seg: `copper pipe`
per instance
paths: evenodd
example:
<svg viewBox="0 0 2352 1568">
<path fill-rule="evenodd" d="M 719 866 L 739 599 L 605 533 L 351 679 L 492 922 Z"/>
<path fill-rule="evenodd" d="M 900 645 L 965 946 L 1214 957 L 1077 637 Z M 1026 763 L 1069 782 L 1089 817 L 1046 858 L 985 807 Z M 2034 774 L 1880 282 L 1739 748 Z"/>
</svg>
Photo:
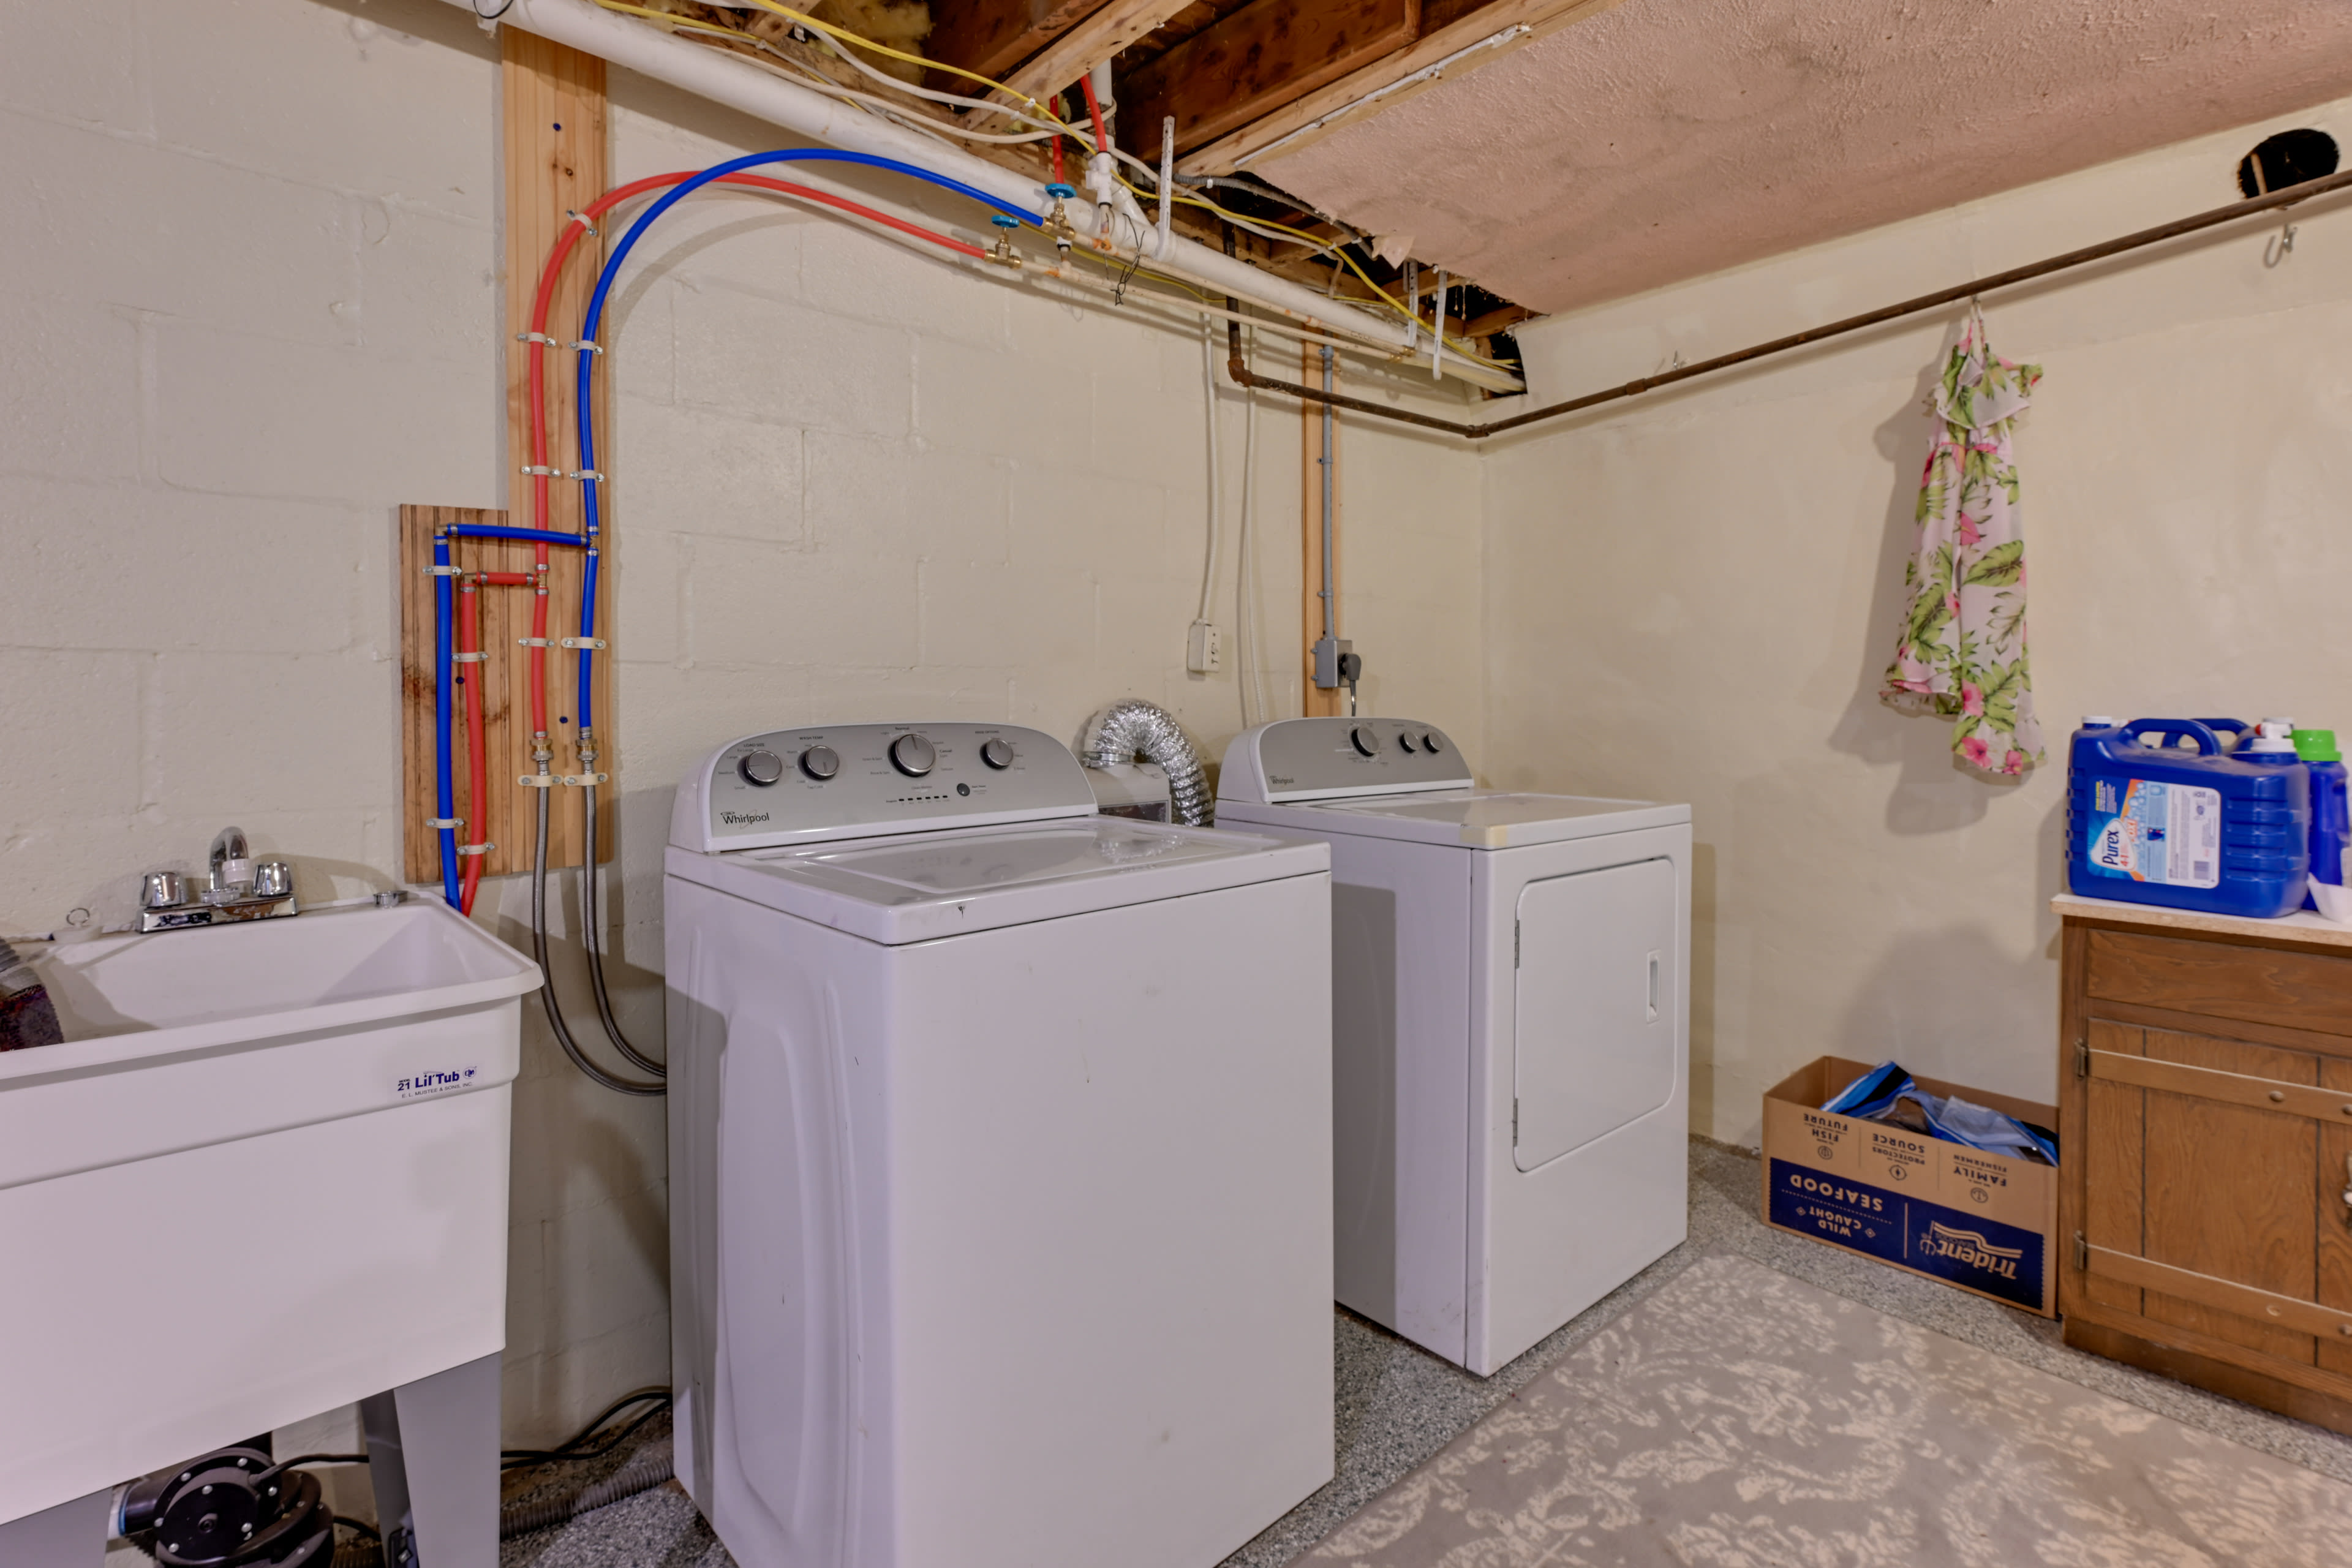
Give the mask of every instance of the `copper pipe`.
<svg viewBox="0 0 2352 1568">
<path fill-rule="evenodd" d="M 1261 375 L 1248 370 L 1240 348 L 1238 324 L 1229 321 L 1229 375 L 1237 385 L 1275 392 L 1388 420 L 1450 433 L 1474 441 L 1787 352 L 1989 292 L 2352 187 L 2352 170 L 2240 202 L 1780 338 L 1486 424 L 1453 421 Z"/>
</svg>

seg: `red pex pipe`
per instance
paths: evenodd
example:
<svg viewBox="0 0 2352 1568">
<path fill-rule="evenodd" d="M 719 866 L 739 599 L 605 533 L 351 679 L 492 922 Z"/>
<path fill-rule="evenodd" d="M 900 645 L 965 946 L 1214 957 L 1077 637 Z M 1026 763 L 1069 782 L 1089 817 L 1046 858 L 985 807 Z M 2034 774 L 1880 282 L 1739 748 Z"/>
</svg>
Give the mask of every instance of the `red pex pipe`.
<svg viewBox="0 0 2352 1568">
<path fill-rule="evenodd" d="M 1103 114 L 1089 74 L 1079 79 L 1095 132 L 1097 152 L 1107 152 L 1111 149 Z"/>
<path fill-rule="evenodd" d="M 531 313 L 527 347 L 532 468 L 543 470 L 549 466 L 545 403 L 545 336 L 554 288 L 586 225 L 615 205 L 641 194 L 691 180 L 699 171 L 685 171 L 647 177 L 619 186 L 601 196 L 563 228 L 543 268 Z M 829 206 L 974 258 L 986 258 L 982 247 L 920 226 L 822 190 L 752 174 L 737 173 L 713 183 L 759 189 Z M 545 647 L 534 643 L 530 649 L 530 716 L 534 734 L 546 734 Z M 532 527 L 542 530 L 549 528 L 550 475 L 543 471 L 532 475 Z M 543 640 L 547 635 L 548 608 L 542 576 L 520 578 L 541 586 L 533 612 L 532 637 Z M 536 563 L 543 574 L 549 563 L 546 545 L 537 546 Z"/>
</svg>

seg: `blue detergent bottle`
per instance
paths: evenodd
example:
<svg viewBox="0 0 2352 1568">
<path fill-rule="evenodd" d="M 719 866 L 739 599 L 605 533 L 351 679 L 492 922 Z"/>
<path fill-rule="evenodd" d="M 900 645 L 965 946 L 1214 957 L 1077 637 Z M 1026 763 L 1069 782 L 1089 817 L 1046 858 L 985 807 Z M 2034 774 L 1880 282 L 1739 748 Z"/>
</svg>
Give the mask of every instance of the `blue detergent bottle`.
<svg viewBox="0 0 2352 1568">
<path fill-rule="evenodd" d="M 2226 752 L 2212 726 L 2196 720 L 2141 719 L 2123 724 L 2092 717 L 2071 738 L 2068 810 L 2068 878 L 2070 891 L 2082 896 L 2259 918 L 2283 917 L 2301 907 L 2306 889 L 2312 779 L 2285 733 L 2243 739 L 2235 755 Z M 2193 754 L 2176 743 L 2185 738 L 2197 747 Z"/>
<path fill-rule="evenodd" d="M 2352 794 L 2347 794 L 2347 772 L 2331 730 L 2293 729 L 2290 737 L 2311 775 L 2312 818 L 2309 837 L 2309 885 L 2305 906 L 2339 921 L 2352 921 L 2352 895 L 2344 885 L 2344 855 L 2352 845 Z"/>
</svg>

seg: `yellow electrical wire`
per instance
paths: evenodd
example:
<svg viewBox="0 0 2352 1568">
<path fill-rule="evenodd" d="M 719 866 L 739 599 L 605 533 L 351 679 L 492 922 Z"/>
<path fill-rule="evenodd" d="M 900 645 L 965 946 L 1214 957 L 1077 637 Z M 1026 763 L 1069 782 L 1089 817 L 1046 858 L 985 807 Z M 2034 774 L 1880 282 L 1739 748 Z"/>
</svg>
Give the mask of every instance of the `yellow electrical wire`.
<svg viewBox="0 0 2352 1568">
<path fill-rule="evenodd" d="M 1088 146 L 1093 139 L 1038 100 L 992 78 L 891 47 L 825 23 L 772 0 L 748 0 L 751 5 L 847 44 L 900 61 L 940 70 L 1012 96 L 1021 105 Z M 1205 197 L 1181 190 L 1174 196 L 1175 201 L 1204 209 L 1230 222 L 1277 230 L 1309 244 L 1324 244 L 1320 237 L 1270 219 L 1246 217 L 1229 212 Z M 668 26 L 685 28 L 725 38 L 742 37 L 739 32 L 651 10 L 619 0 L 595 0 L 600 7 L 643 16 Z M 1418 326 L 1422 319 L 1381 288 L 1342 246 L 1330 251 L 1372 291 L 1379 302 Z M 1467 348 L 1466 341 L 1446 335 L 1446 343 L 1468 361 L 1493 365 L 1500 364 Z M 1150 195 L 1121 176 L 1118 183 L 1139 197 Z M 942 126 L 941 133 L 953 136 L 953 129 Z"/>
</svg>

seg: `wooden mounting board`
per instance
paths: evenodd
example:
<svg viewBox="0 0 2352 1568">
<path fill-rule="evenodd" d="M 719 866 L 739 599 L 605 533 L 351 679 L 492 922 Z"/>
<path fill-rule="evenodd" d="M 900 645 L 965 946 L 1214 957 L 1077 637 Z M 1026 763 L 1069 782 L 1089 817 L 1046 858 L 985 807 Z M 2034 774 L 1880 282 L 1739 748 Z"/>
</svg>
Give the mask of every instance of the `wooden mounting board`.
<svg viewBox="0 0 2352 1568">
<path fill-rule="evenodd" d="M 436 669 L 432 531 L 446 522 L 530 525 L 530 481 L 518 470 L 532 461 L 526 351 L 514 336 L 529 327 L 541 268 L 572 214 L 589 206 L 608 186 L 606 62 L 515 27 L 499 27 L 504 198 L 503 358 L 507 407 L 505 458 L 514 510 L 404 506 L 400 514 L 404 875 L 412 881 L 436 882 L 441 875 L 436 803 Z M 530 588 L 484 587 L 481 597 L 484 664 L 459 667 L 460 675 L 484 682 L 488 787 L 483 803 L 469 800 L 461 698 L 453 758 L 460 842 L 492 842 L 483 870 L 488 876 L 528 871 L 532 858 L 537 792 L 515 782 L 532 772 L 527 651 L 516 640 L 530 634 L 534 594 Z M 546 331 L 561 342 L 573 342 L 604 252 L 600 238 L 583 237 L 552 293 Z M 576 773 L 575 654 L 549 650 L 548 718 L 557 773 Z M 547 353 L 548 464 L 563 469 L 579 466 L 568 416 L 573 363 L 569 351 Z M 549 637 L 576 635 L 582 558 L 577 549 L 551 551 Z M 550 866 L 580 864 L 581 811 L 574 789 L 560 787 L 551 804 Z M 529 572 L 535 554 L 529 543 L 470 540 L 456 547 L 456 564 L 477 571 Z M 594 720 L 604 772 L 615 770 L 612 659 L 598 658 Z M 548 525 L 575 534 L 583 527 L 580 484 L 559 480 L 550 485 Z M 611 639 L 612 538 L 604 536 L 596 630 Z M 600 795 L 599 860 L 611 858 L 614 792 L 608 784 Z"/>
<path fill-rule="evenodd" d="M 534 592 L 529 587 L 487 586 L 478 590 L 485 662 L 457 667 L 461 679 L 483 683 L 488 786 L 483 803 L 470 799 L 463 686 L 458 692 L 452 754 L 455 815 L 467 822 L 458 840 L 496 845 L 485 858 L 484 875 L 525 873 L 531 866 L 538 791 L 516 781 L 532 771 L 527 651 L 516 639 L 530 634 Z M 435 709 L 436 688 L 434 531 L 446 524 L 506 525 L 508 513 L 483 509 L 405 506 L 400 509 L 400 601 L 404 767 L 403 827 L 404 878 L 411 882 L 437 883 L 442 876 L 436 807 Z M 557 773 L 576 772 L 575 652 L 549 649 L 549 718 Z M 580 551 L 551 550 L 549 637 L 575 636 L 582 568 Z M 453 546 L 454 563 L 468 570 L 529 573 L 534 564 L 534 547 L 524 542 L 467 539 Z M 579 865 L 583 814 L 575 787 L 557 787 L 551 802 L 550 867 Z M 612 773 L 613 660 L 604 654 L 598 658 L 594 695 L 601 771 Z M 614 792 L 610 782 L 600 787 L 598 860 L 612 859 Z M 599 582 L 598 629 L 607 628 L 610 560 Z"/>
</svg>

